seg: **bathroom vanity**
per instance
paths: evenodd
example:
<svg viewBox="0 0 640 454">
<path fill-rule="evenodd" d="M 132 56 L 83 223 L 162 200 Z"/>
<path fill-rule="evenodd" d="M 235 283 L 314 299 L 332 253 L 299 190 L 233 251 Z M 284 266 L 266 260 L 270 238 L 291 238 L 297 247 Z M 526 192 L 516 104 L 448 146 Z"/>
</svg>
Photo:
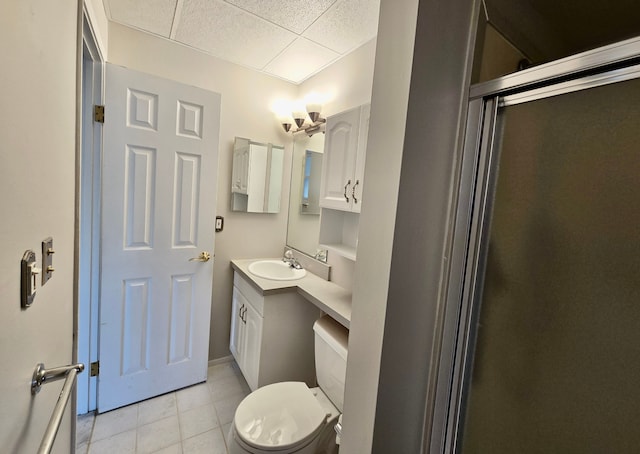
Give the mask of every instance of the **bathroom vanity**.
<svg viewBox="0 0 640 454">
<path fill-rule="evenodd" d="M 254 390 L 267 384 L 284 381 L 301 381 L 315 387 L 314 347 L 313 324 L 324 311 L 345 327 L 349 327 L 351 308 L 351 293 L 346 290 L 311 273 L 300 279 L 294 280 L 278 281 L 260 278 L 249 272 L 248 267 L 254 260 L 232 260 L 231 264 L 234 271 L 230 349 L 251 389 Z"/>
</svg>

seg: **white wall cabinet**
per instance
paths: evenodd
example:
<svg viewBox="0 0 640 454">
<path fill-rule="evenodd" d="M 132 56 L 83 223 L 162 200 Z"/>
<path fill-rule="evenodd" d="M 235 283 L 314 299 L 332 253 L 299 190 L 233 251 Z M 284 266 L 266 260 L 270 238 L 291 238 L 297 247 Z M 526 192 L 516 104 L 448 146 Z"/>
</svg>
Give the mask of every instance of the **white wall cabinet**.
<svg viewBox="0 0 640 454">
<path fill-rule="evenodd" d="M 328 117 L 326 127 L 321 187 L 320 207 L 359 213 L 362 201 L 362 190 L 364 183 L 364 167 L 366 152 L 370 107 L 368 104 Z"/>
<path fill-rule="evenodd" d="M 249 141 L 245 139 L 240 140 L 236 139 L 234 146 L 233 154 L 232 177 L 232 193 L 248 194 L 249 171 L 250 149 Z"/>
<path fill-rule="evenodd" d="M 367 104 L 332 116 L 327 119 L 321 186 L 320 206 L 322 206 L 319 242 L 321 247 L 332 251 L 351 260 L 355 261 L 359 226 L 359 215 L 361 208 L 364 183 L 364 172 L 370 111 L 370 105 Z"/>
<path fill-rule="evenodd" d="M 278 293 L 264 296 L 236 271 L 234 278 L 230 343 L 230 349 L 252 391 L 267 384 L 285 381 L 303 381 L 310 386 L 315 386 L 314 341 L 313 324 L 320 315 L 320 311 L 296 292 Z"/>
</svg>

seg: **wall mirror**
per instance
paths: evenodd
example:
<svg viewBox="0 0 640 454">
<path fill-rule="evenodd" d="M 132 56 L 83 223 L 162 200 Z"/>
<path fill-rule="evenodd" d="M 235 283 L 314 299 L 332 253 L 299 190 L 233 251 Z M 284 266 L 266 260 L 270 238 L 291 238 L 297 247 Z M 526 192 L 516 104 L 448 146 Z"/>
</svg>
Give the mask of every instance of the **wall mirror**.
<svg viewBox="0 0 640 454">
<path fill-rule="evenodd" d="M 318 258 L 323 258 L 317 256 L 318 249 L 320 222 L 320 209 L 319 204 L 320 182 L 324 141 L 324 134 L 316 133 L 312 137 L 302 134 L 294 135 L 289 211 L 287 237 L 287 245 L 308 255 Z"/>
<path fill-rule="evenodd" d="M 234 141 L 231 188 L 231 211 L 236 211 L 256 213 L 278 213 L 280 209 L 284 163 L 284 150 L 283 146 L 255 142 L 249 139 L 236 137 Z"/>
</svg>

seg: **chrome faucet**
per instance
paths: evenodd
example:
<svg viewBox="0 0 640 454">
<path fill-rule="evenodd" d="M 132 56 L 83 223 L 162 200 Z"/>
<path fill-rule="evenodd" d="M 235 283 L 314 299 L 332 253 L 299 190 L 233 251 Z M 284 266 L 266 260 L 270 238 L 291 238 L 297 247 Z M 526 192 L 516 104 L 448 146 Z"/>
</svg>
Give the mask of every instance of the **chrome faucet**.
<svg viewBox="0 0 640 454">
<path fill-rule="evenodd" d="M 284 256 L 282 260 L 286 263 L 292 268 L 297 269 L 302 269 L 303 267 L 302 266 L 293 255 L 293 251 L 289 249 L 285 251 Z"/>
</svg>

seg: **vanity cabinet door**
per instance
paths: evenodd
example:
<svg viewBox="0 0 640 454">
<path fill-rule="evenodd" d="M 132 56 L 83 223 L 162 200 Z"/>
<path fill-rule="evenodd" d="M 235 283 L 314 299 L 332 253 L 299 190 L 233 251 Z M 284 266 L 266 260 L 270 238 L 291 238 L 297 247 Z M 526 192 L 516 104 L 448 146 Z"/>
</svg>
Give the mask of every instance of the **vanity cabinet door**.
<svg viewBox="0 0 640 454">
<path fill-rule="evenodd" d="M 263 319 L 253 306 L 248 304 L 244 313 L 245 331 L 243 348 L 244 366 L 244 375 L 251 390 L 257 389 L 260 366 L 262 339 L 263 323 Z"/>
<path fill-rule="evenodd" d="M 242 317 L 242 313 L 246 305 L 244 298 L 238 289 L 234 285 L 233 289 L 230 340 L 230 350 L 239 365 L 241 361 L 240 355 L 242 351 L 242 344 L 244 327 L 244 323 Z"/>
<path fill-rule="evenodd" d="M 238 287 L 233 287 L 232 311 L 230 341 L 230 350 L 249 385 L 252 390 L 257 389 L 258 385 L 259 371 L 262 339 L 263 325 L 263 317 L 249 301 Z"/>
</svg>

